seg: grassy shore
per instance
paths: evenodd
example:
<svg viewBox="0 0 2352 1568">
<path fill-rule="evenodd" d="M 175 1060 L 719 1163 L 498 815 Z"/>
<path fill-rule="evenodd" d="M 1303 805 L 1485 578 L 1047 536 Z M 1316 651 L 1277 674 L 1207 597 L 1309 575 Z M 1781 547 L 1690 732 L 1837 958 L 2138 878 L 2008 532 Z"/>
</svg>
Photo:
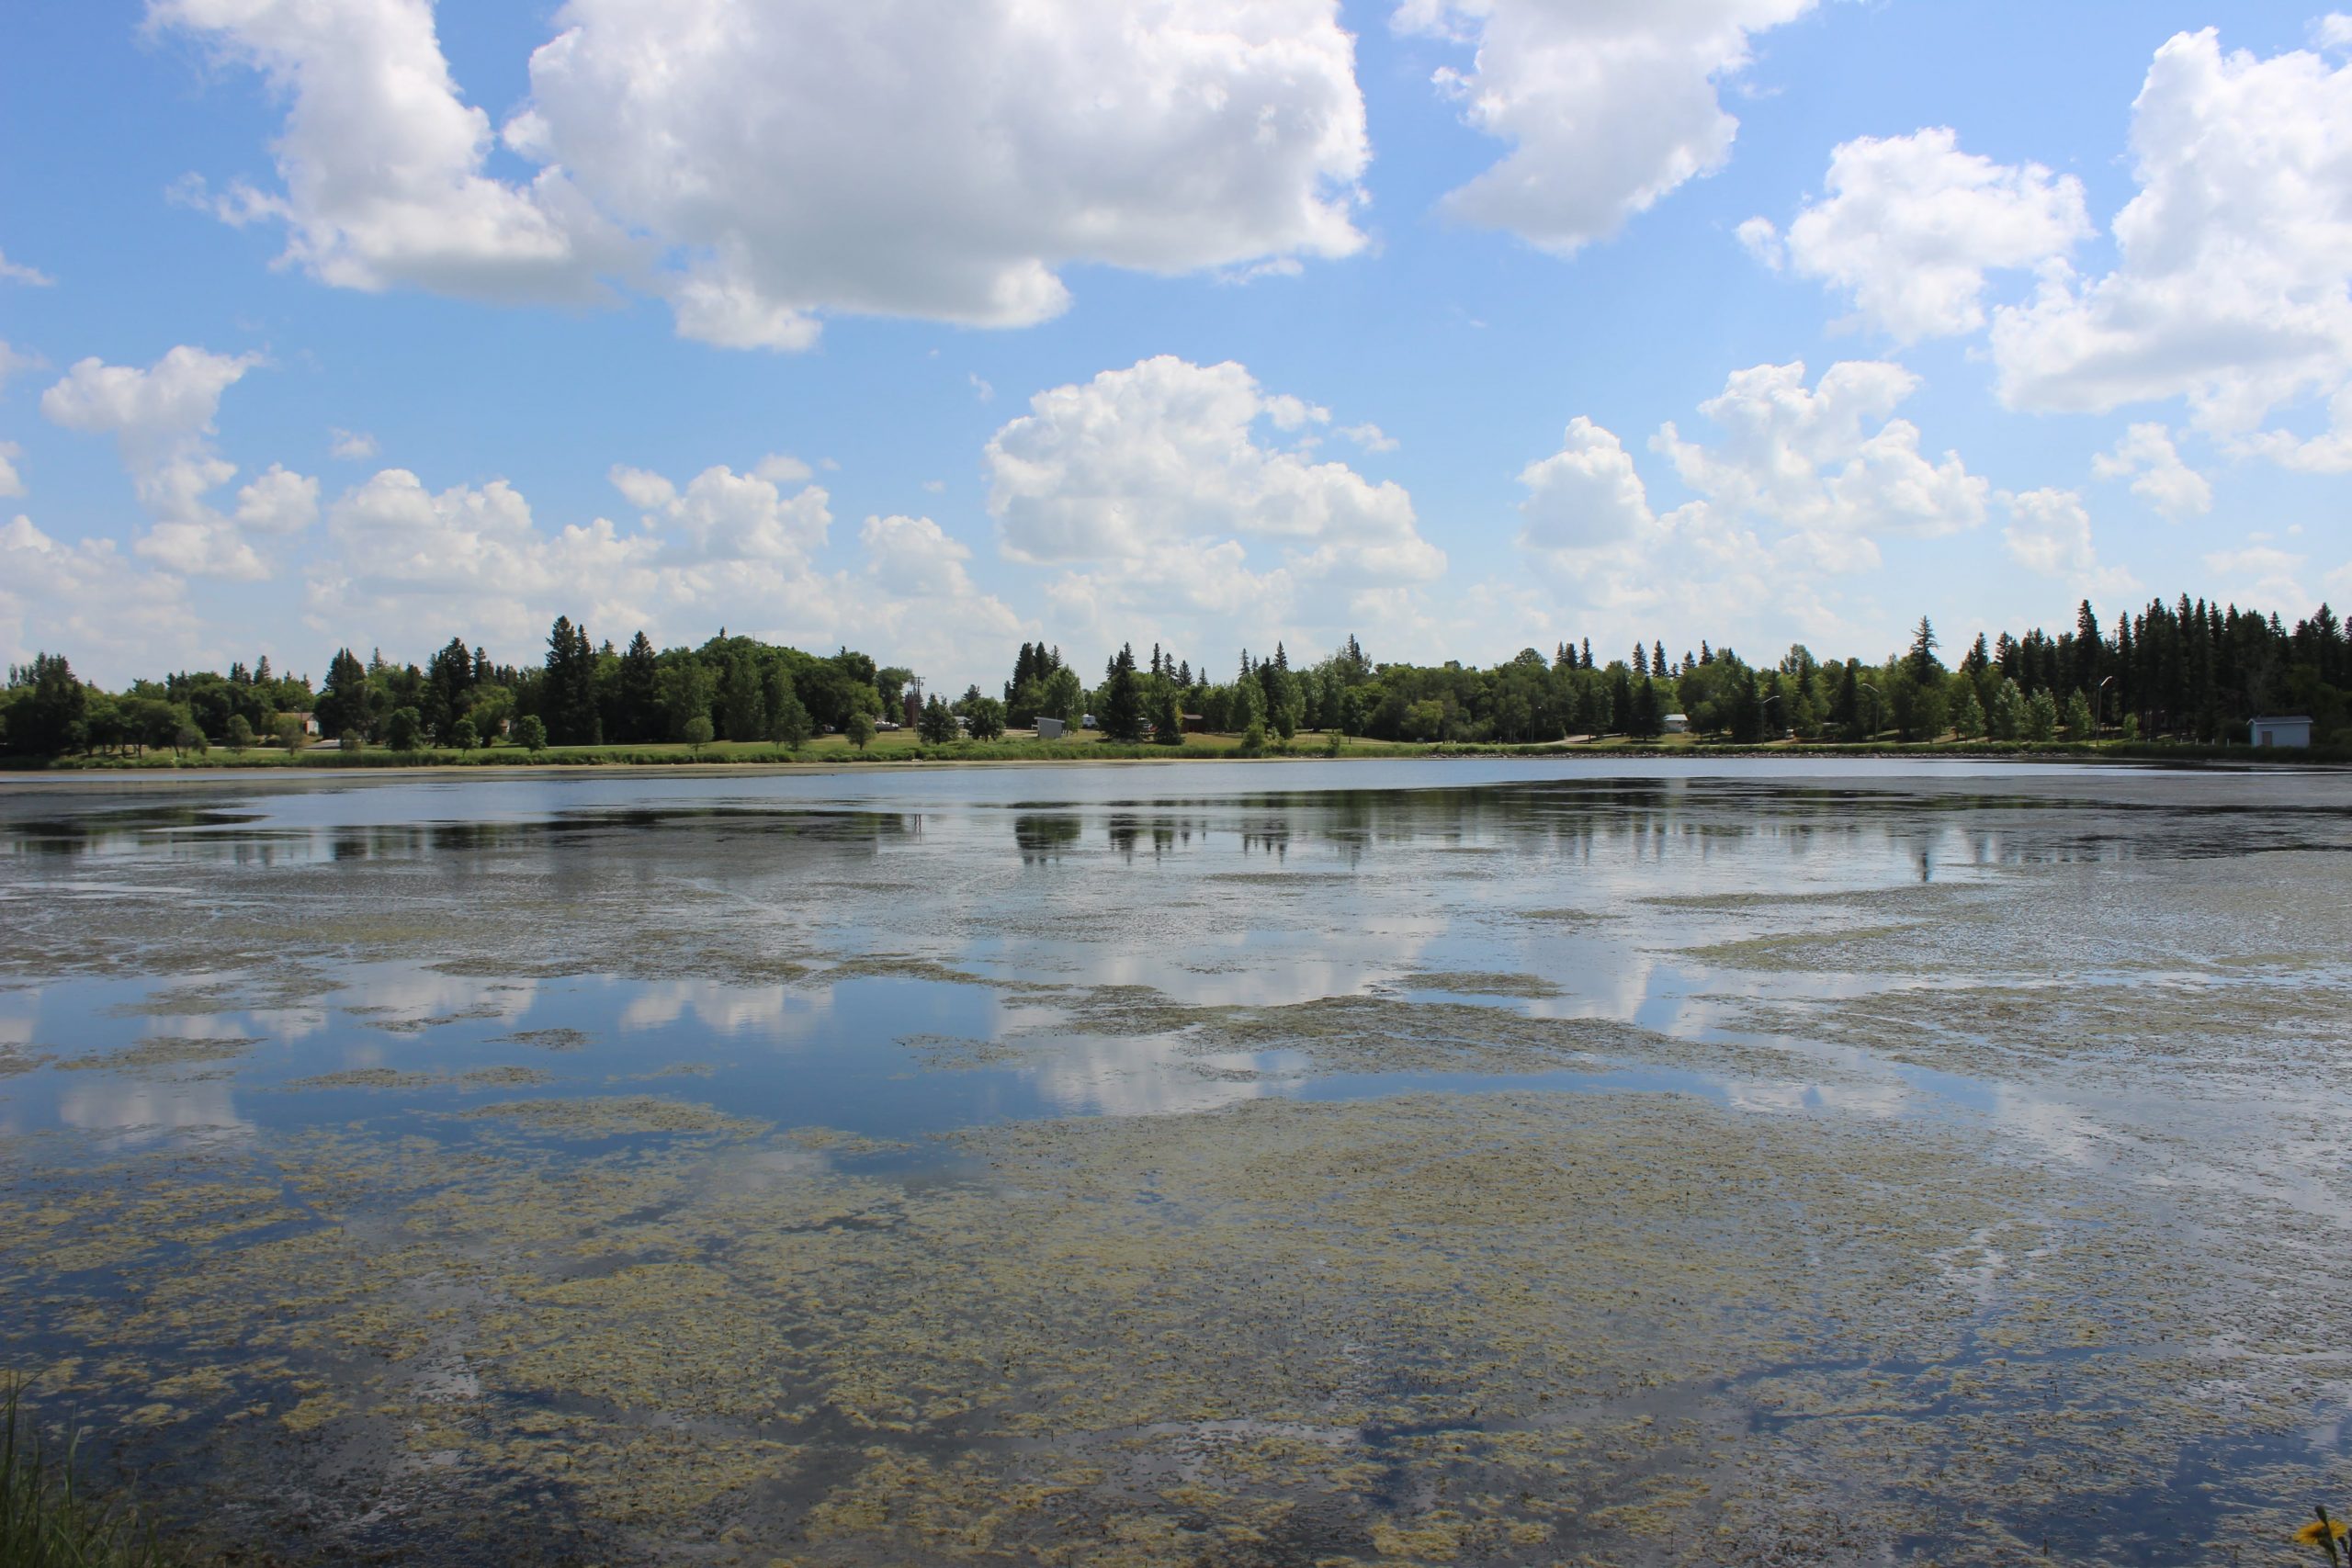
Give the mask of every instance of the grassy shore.
<svg viewBox="0 0 2352 1568">
<path fill-rule="evenodd" d="M 1788 741 L 1742 747 L 1684 735 L 1644 741 L 1612 738 L 1536 744 L 1405 743 L 1306 733 L 1251 752 L 1231 735 L 1187 735 L 1182 745 L 1113 744 L 1092 737 L 1044 740 L 1016 734 L 999 740 L 925 744 L 911 730 L 880 734 L 864 750 L 837 736 L 821 737 L 800 748 L 734 743 L 524 748 L 504 744 L 469 750 L 311 748 L 288 751 L 276 747 L 41 759 L 0 759 L 0 770 L 51 772 L 281 768 L 317 770 L 394 768 L 746 766 L 828 768 L 898 763 L 1159 761 L 1252 759 L 1591 758 L 1980 758 L 2062 761 L 2209 762 L 2341 765 L 2352 762 L 2352 750 L 2338 747 L 2279 752 L 2239 747 L 2124 740 L 2011 742 L 1984 740 L 1833 745 Z"/>
<path fill-rule="evenodd" d="M 30 1419 L 20 1411 L 17 1393 L 11 1386 L 0 1403 L 0 1568 L 170 1568 L 186 1561 L 167 1551 L 122 1499 L 94 1495 L 81 1472 L 70 1442 L 61 1453 L 46 1450 Z"/>
</svg>

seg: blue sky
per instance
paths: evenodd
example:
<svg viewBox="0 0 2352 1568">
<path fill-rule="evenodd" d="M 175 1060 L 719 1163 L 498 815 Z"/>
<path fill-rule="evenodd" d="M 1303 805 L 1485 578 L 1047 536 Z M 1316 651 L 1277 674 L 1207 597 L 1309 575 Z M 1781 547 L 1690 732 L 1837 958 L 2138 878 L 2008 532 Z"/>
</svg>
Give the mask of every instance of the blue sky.
<svg viewBox="0 0 2352 1568">
<path fill-rule="evenodd" d="M 0 654 L 57 649 L 100 680 L 255 657 L 316 674 L 341 642 L 417 659 L 454 634 L 528 658 L 559 611 L 607 637 L 697 642 L 722 626 L 816 647 L 848 642 L 948 684 L 1001 680 L 1018 642 L 1043 637 L 1091 663 L 1125 637 L 1226 668 L 1243 646 L 1318 653 L 1352 630 L 1376 657 L 1491 660 L 1566 637 L 1883 655 L 1924 611 L 1951 639 L 2191 591 L 2297 615 L 2352 597 L 2351 396 L 2352 172 L 2352 22 L 2304 6 L 1920 0 L 1183 0 L 1131 13 L 1093 3 L 928 6 L 621 0 L 439 8 L 414 0 L 101 0 L 10 10 L 0 44 Z"/>
</svg>

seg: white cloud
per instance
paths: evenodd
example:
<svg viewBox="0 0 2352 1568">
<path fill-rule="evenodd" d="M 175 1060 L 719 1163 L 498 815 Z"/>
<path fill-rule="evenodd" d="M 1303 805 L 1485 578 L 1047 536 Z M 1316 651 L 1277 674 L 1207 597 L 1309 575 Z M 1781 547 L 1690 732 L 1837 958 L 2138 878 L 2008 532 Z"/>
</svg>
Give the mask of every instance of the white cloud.
<svg viewBox="0 0 2352 1568">
<path fill-rule="evenodd" d="M 1531 493 L 1520 507 L 1525 525 L 1520 542 L 1525 547 L 1541 550 L 1582 549 L 1623 543 L 1647 531 L 1656 522 L 1643 480 L 1618 436 L 1580 415 L 1567 425 L 1561 452 L 1527 467 L 1518 478 Z"/>
<path fill-rule="evenodd" d="M 0 340 L 0 386 L 4 386 L 11 376 L 23 371 L 46 367 L 47 362 L 39 355 L 16 349 L 4 340 Z"/>
<path fill-rule="evenodd" d="M 2307 558 L 2278 548 L 2256 536 L 2256 541 L 2238 549 L 2211 552 L 2202 558 L 2206 570 L 2233 586 L 2235 603 L 2265 605 L 2287 617 L 2301 616 L 2315 607 L 2316 601 L 2302 585 Z"/>
<path fill-rule="evenodd" d="M 14 461 L 21 456 L 21 448 L 14 443 L 0 441 L 0 497 L 21 497 L 27 492 L 20 475 Z"/>
<path fill-rule="evenodd" d="M 570 0 L 530 62 L 531 98 L 494 139 L 539 168 L 528 184 L 495 178 L 489 117 L 463 102 L 435 38 L 429 0 L 150 0 L 153 24 L 191 29 L 263 71 L 291 105 L 277 151 L 280 190 L 235 190 L 219 208 L 233 219 L 285 221 L 290 260 L 344 288 L 412 286 L 477 298 L 592 299 L 598 275 L 619 275 L 670 299 L 682 334 L 727 346 L 796 350 L 814 343 L 824 311 L 855 311 L 1012 327 L 1047 319 L 1068 306 L 1060 267 L 1088 262 L 1173 275 L 1288 256 L 1346 256 L 1363 243 L 1352 220 L 1368 151 L 1351 45 L 1332 0 L 1170 0 L 1144 10 L 1080 0 L 975 0 L 951 6 L 835 6 L 818 0 Z"/>
<path fill-rule="evenodd" d="M 2278 407 L 2340 389 L 2352 380 L 2352 66 L 2333 69 L 2316 53 L 2292 51 L 2264 61 L 2244 52 L 2223 54 L 2214 31 L 2177 35 L 2157 51 L 2135 105 L 2132 141 L 2139 192 L 2113 222 L 2120 263 L 2107 275 L 2085 278 L 2054 269 L 2030 303 L 1996 310 L 1991 342 L 2005 401 L 2024 409 L 2105 412 L 2125 404 L 2187 398 L 2199 426 L 2226 437 L 2252 434 Z"/>
<path fill-rule="evenodd" d="M 136 673 L 206 662 L 206 649 L 179 580 L 141 569 L 122 556 L 111 541 L 61 542 L 20 514 L 0 528 L 0 656 L 9 662 L 28 662 L 37 651 L 64 652 L 82 676 L 119 684 Z"/>
<path fill-rule="evenodd" d="M 2001 497 L 2012 519 L 2002 534 L 2005 547 L 2010 557 L 2032 572 L 2066 581 L 2084 596 L 2094 598 L 2135 595 L 2142 587 L 2128 570 L 2100 567 L 2093 541 L 2091 518 L 2078 492 L 2051 487 Z"/>
<path fill-rule="evenodd" d="M 2169 519 L 2177 521 L 2211 512 L 2213 497 L 2211 482 L 2181 458 L 2167 426 L 2153 423 L 2133 424 L 2113 452 L 2094 457 L 2093 472 L 2099 479 L 2131 480 L 2131 490 Z"/>
<path fill-rule="evenodd" d="M 2035 164 L 2007 166 L 1959 150 L 1954 131 L 1939 128 L 1888 139 L 1862 138 L 1838 145 L 1832 153 L 1825 197 L 1808 205 L 1792 223 L 1785 243 L 1767 220 L 1753 218 L 1738 231 L 1743 243 L 1769 264 L 1826 281 L 1851 295 L 1863 318 L 1901 343 L 1970 333 L 1986 324 L 1983 300 L 1988 270 L 2039 267 L 2064 254 L 2092 232 L 2081 182 Z"/>
<path fill-rule="evenodd" d="M 611 471 L 611 480 L 643 514 L 645 526 L 663 539 L 665 558 L 738 561 L 764 560 L 805 564 L 811 550 L 824 543 L 831 519 L 827 491 L 812 484 L 787 497 L 779 486 L 807 479 L 810 470 L 797 459 L 777 456 L 764 459 L 752 473 L 738 474 L 724 465 L 708 468 L 690 480 L 683 491 L 660 474 L 617 466 Z"/>
<path fill-rule="evenodd" d="M 488 115 L 462 101 L 439 47 L 430 0 L 353 0 L 326 6 L 304 0 L 149 0 L 148 24 L 198 33 L 224 57 L 252 65 L 289 105 L 274 152 L 282 189 L 266 192 L 241 184 L 213 206 L 230 221 L 283 221 L 288 235 L 286 258 L 330 285 L 370 291 L 409 286 L 479 299 L 585 301 L 598 297 L 595 273 L 624 259 L 612 231 L 552 168 L 527 186 L 509 186 L 485 172 L 495 142 Z"/>
<path fill-rule="evenodd" d="M 330 430 L 332 456 L 341 461 L 365 461 L 379 456 L 379 448 L 378 441 L 371 434 L 334 427 Z"/>
<path fill-rule="evenodd" d="M 2312 23 L 2311 31 L 2314 44 L 2323 49 L 2338 50 L 2352 50 L 2352 17 L 2339 13 L 2332 13 Z"/>
<path fill-rule="evenodd" d="M 221 395 L 260 361 L 258 355 L 224 355 L 181 344 L 147 369 L 108 365 L 94 357 L 79 361 L 41 398 L 41 411 L 51 422 L 71 430 L 113 435 L 139 498 L 154 521 L 136 549 L 175 572 L 244 580 L 266 579 L 270 568 L 232 521 L 217 511 L 204 498 L 236 476 L 236 466 L 220 457 L 209 441 Z"/>
<path fill-rule="evenodd" d="M 1010 649 L 1036 630 L 1001 600 L 979 590 L 969 574 L 970 548 L 950 536 L 930 517 L 868 516 L 859 533 L 867 558 L 859 608 L 872 616 L 871 640 L 888 650 L 890 660 L 923 671 L 956 670 L 991 663 L 999 649 Z"/>
<path fill-rule="evenodd" d="M 1437 85 L 1461 102 L 1466 123 L 1513 146 L 1501 161 L 1446 198 L 1446 210 L 1464 221 L 1513 232 L 1563 256 L 1603 238 L 1691 179 L 1713 173 L 1727 162 L 1738 126 L 1719 100 L 1719 87 L 1747 67 L 1752 35 L 1793 20 L 1813 9 L 1814 0 L 1405 0 L 1392 15 L 1395 28 L 1473 43 L 1476 53 L 1470 70 L 1442 69 Z"/>
<path fill-rule="evenodd" d="M 273 464 L 269 469 L 239 491 L 236 521 L 241 527 L 262 534 L 292 534 L 303 531 L 318 519 L 319 481 Z"/>
<path fill-rule="evenodd" d="M 1892 413 L 1918 386 L 1901 367 L 1872 361 L 1838 364 L 1808 389 L 1804 365 L 1761 366 L 1736 374 L 1701 410 L 1723 433 L 1712 445 L 1687 440 L 1670 422 L 1649 442 L 1695 498 L 1659 514 L 1633 457 L 1615 434 L 1583 417 L 1568 425 L 1560 451 L 1522 469 L 1521 549 L 1555 604 L 1577 607 L 1585 631 L 1607 640 L 1639 632 L 1645 641 L 1676 626 L 1716 628 L 1713 636 L 1765 630 L 1850 646 L 1899 625 L 1839 584 L 1880 567 L 1882 538 L 1945 536 L 1980 525 L 1990 490 L 1954 453 L 1934 461 L 1920 454 L 1918 430 Z M 1487 584 L 1492 604 L 1524 622 L 1527 585 Z"/>
<path fill-rule="evenodd" d="M 1425 583 L 1443 572 L 1444 555 L 1420 536 L 1409 495 L 1392 481 L 1374 485 L 1342 463 L 1314 463 L 1306 451 L 1261 439 L 1261 423 L 1287 433 L 1329 422 L 1329 412 L 1295 398 L 1267 394 L 1244 367 L 1231 362 L 1206 367 L 1162 355 L 1035 395 L 1029 414 L 1002 426 L 987 446 L 990 509 L 1008 556 L 1031 563 L 1112 563 L 1160 575 L 1165 561 L 1230 562 L 1221 547 L 1249 538 L 1275 542 L 1292 576 L 1366 583 Z M 1206 587 L 1205 576 L 1177 568 L 1175 588 Z"/>
<path fill-rule="evenodd" d="M 1932 462 L 1919 452 L 1920 431 L 1908 421 L 1889 417 L 1919 386 L 1918 378 L 1902 367 L 1886 362 L 1845 362 L 1832 367 L 1809 391 L 1804 363 L 1760 366 L 1732 375 L 1724 392 L 1700 408 L 1727 436 L 1712 448 L 1686 442 L 1670 422 L 1652 443 L 1712 512 L 1773 522 L 1838 555 L 1838 535 L 1859 540 L 1891 535 L 1930 537 L 1968 530 L 1983 522 L 1990 485 L 1969 472 L 1956 452 Z"/>
<path fill-rule="evenodd" d="M 33 287 L 51 287 L 55 281 L 53 277 L 31 266 L 10 262 L 4 253 L 0 253 L 0 281 L 12 282 Z"/>
<path fill-rule="evenodd" d="M 978 401 L 985 403 L 992 401 L 995 395 L 995 389 L 990 383 L 975 373 L 967 373 L 967 378 Z"/>
<path fill-rule="evenodd" d="M 1367 452 L 1385 453 L 1397 450 L 1401 443 L 1387 435 L 1376 423 L 1366 423 L 1340 428 L 1337 433 Z"/>
</svg>

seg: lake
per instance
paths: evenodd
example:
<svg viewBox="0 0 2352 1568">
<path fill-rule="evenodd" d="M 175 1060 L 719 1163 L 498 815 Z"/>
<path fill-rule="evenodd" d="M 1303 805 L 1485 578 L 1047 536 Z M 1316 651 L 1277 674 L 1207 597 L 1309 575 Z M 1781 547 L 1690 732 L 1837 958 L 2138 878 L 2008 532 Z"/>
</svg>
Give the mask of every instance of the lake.
<svg viewBox="0 0 2352 1568">
<path fill-rule="evenodd" d="M 199 1540 L 287 1562 L 1219 1563 L 1882 1561 L 2192 1562 L 2279 1555 L 2316 1499 L 2352 1512 L 2345 1065 L 2352 1049 L 2352 781 L 2342 774 L 1907 762 L 1442 761 L 749 773 L 12 779 L 0 795 L 0 1357 L 34 1410 Z"/>
</svg>

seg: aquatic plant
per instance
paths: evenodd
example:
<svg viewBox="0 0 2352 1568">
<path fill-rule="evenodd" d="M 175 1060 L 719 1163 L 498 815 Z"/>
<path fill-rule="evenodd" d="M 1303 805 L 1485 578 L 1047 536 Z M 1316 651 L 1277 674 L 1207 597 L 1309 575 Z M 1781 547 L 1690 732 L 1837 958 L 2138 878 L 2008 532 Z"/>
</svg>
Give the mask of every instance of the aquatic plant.
<svg viewBox="0 0 2352 1568">
<path fill-rule="evenodd" d="M 2345 1525 L 2331 1518 L 2324 1505 L 2314 1505 L 2315 1517 L 2313 1522 L 2305 1525 L 2296 1534 L 2295 1539 L 2300 1544 L 2324 1546 L 2331 1564 L 2340 1563 L 2343 1558 L 2337 1543 L 2346 1540 L 2347 1530 Z"/>
<path fill-rule="evenodd" d="M 80 1472 L 74 1441 L 69 1439 L 64 1453 L 52 1463 L 37 1430 L 21 1416 L 18 1389 L 10 1384 L 0 1420 L 0 1568 L 165 1568 L 183 1560 L 166 1552 L 132 1508 L 119 1500 L 92 1496 Z"/>
</svg>

